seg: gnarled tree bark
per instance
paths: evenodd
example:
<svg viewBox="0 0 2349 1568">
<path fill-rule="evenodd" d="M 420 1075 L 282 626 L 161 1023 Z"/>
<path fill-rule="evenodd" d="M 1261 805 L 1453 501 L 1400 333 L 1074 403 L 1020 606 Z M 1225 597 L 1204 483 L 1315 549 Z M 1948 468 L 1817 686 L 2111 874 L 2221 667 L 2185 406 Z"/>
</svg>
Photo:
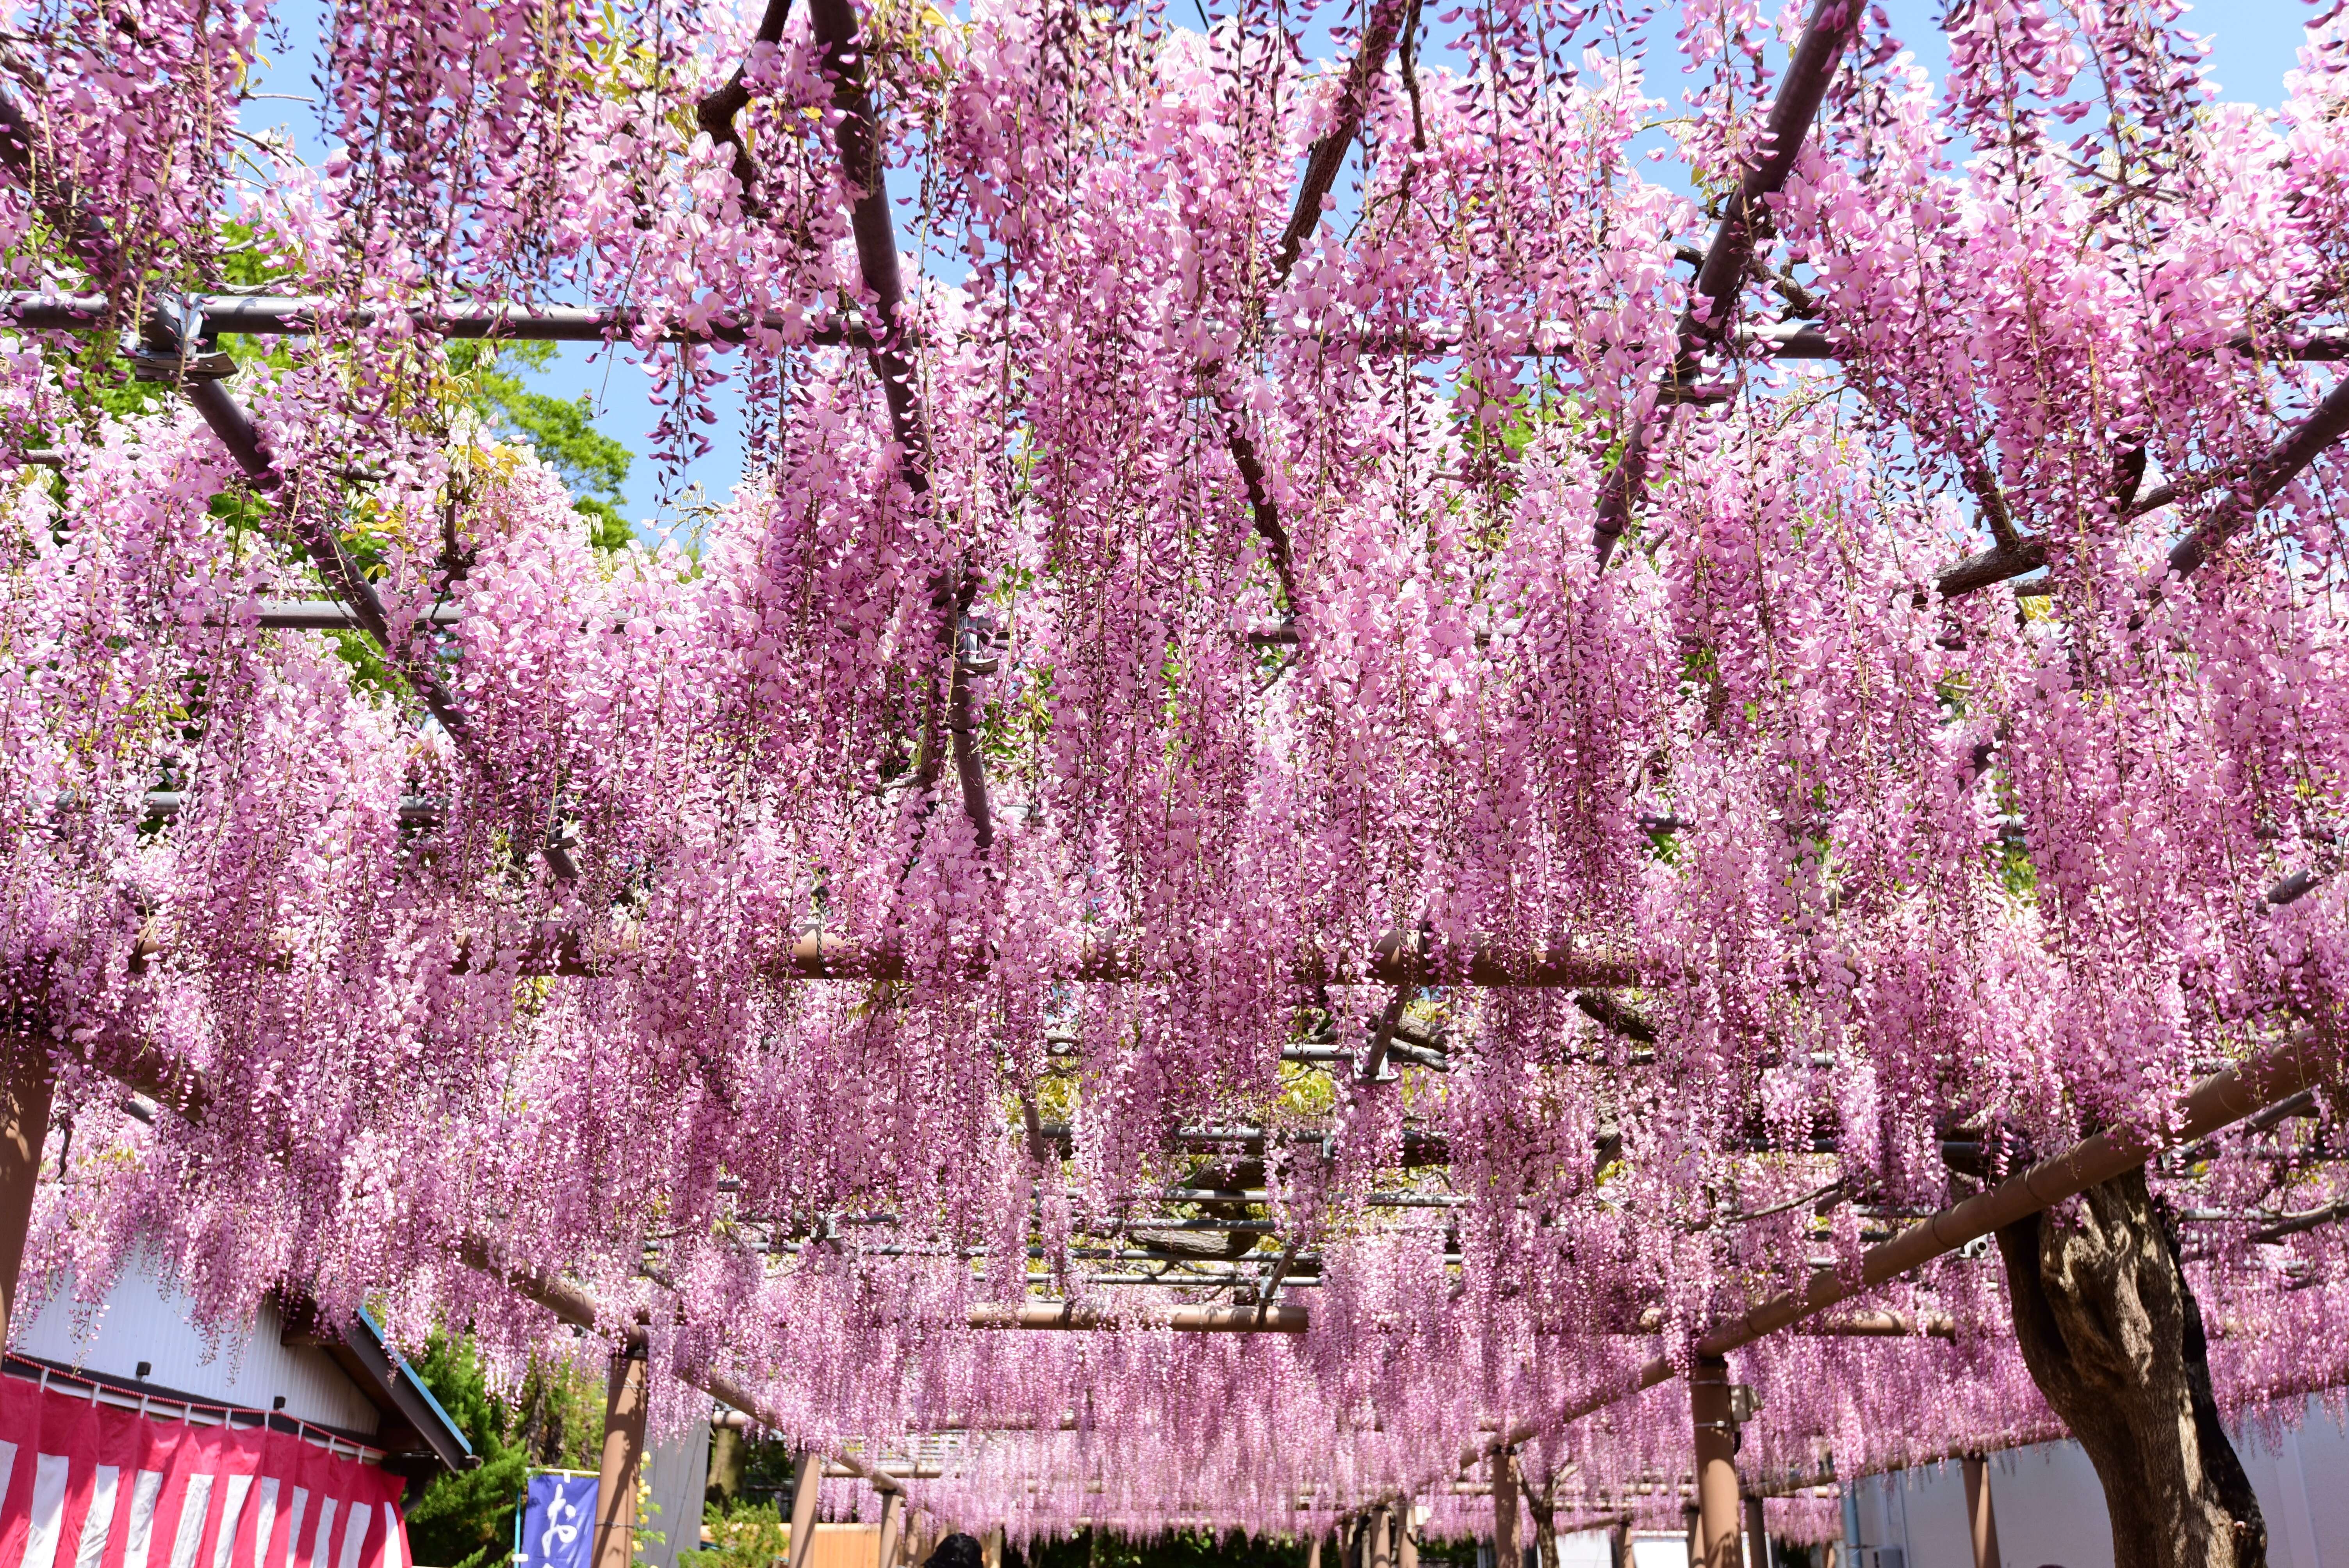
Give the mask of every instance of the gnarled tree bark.
<svg viewBox="0 0 2349 1568">
<path fill-rule="evenodd" d="M 2111 1520 L 2116 1568 L 2265 1568 L 2267 1536 L 2254 1491 L 2223 1429 L 2212 1393 L 2202 1319 L 2181 1269 L 2176 1232 L 2152 1198 L 2141 1169 L 2085 1190 L 2070 1215 L 2037 1214 L 1998 1231 L 2020 1348 L 2035 1383 L 2088 1453 L 2103 1488 Z"/>
</svg>

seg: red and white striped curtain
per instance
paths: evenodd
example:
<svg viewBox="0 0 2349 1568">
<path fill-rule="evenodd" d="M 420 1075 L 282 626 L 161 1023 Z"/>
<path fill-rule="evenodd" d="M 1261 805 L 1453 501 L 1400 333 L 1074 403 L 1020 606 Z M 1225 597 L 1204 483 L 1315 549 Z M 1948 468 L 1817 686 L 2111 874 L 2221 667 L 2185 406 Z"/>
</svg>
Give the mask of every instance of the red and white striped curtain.
<svg viewBox="0 0 2349 1568">
<path fill-rule="evenodd" d="M 66 1392 L 10 1377 L 0 1379 L 0 1568 L 409 1568 L 398 1479 L 355 1460 L 336 1458 L 316 1443 L 280 1432 L 188 1422 L 94 1403 L 87 1391 Z"/>
</svg>

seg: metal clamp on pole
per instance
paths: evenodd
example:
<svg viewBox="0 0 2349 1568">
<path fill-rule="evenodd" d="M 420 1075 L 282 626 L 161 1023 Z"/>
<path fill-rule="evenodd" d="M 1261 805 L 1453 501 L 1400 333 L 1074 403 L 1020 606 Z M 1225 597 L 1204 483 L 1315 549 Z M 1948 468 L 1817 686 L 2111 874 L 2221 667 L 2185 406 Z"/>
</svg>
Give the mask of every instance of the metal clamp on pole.
<svg viewBox="0 0 2349 1568">
<path fill-rule="evenodd" d="M 136 380 L 177 386 L 185 382 L 224 379 L 233 375 L 237 367 L 232 356 L 218 348 L 216 335 L 208 329 L 201 304 L 175 299 L 169 304 L 160 302 L 151 308 L 141 329 L 123 332 L 118 347 Z"/>
</svg>

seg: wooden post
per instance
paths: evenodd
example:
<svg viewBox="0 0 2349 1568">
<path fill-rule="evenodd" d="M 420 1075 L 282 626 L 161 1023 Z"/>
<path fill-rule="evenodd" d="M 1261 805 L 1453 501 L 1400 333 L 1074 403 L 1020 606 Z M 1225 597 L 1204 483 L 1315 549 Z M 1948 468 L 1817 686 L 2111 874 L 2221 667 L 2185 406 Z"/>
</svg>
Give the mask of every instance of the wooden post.
<svg viewBox="0 0 2349 1568">
<path fill-rule="evenodd" d="M 801 1449 L 794 1458 L 795 1481 L 789 1539 L 790 1568 L 807 1568 L 812 1559 L 823 1459 L 812 1449 Z"/>
<path fill-rule="evenodd" d="M 1391 1506 L 1382 1505 L 1372 1511 L 1368 1521 L 1365 1553 L 1365 1568 L 1395 1568 L 1393 1540 L 1393 1511 Z"/>
<path fill-rule="evenodd" d="M 636 1495 L 645 1436 L 647 1415 L 647 1378 L 643 1346 L 631 1344 L 611 1358 L 592 1562 L 595 1568 L 631 1568 L 635 1545 Z"/>
<path fill-rule="evenodd" d="M 1495 1568 L 1523 1568 L 1523 1553 L 1519 1535 L 1517 1479 L 1514 1450 L 1505 1449 L 1495 1456 L 1493 1463 L 1494 1542 Z"/>
<path fill-rule="evenodd" d="M 1998 1542 L 1992 1490 L 1983 1455 L 1967 1455 L 1963 1460 L 1963 1473 L 1974 1568 L 2001 1568 L 2001 1555 Z"/>
<path fill-rule="evenodd" d="M 1743 1499 L 1746 1562 L 1749 1568 L 1772 1568 L 1770 1550 L 1763 1501 L 1759 1496 L 1749 1494 Z"/>
<path fill-rule="evenodd" d="M 1318 1532 L 1309 1540 L 1307 1564 L 1307 1568 L 1321 1568 L 1323 1536 Z M 995 1568 L 992 1563 L 988 1568 Z"/>
<path fill-rule="evenodd" d="M 905 1533 L 905 1498 L 902 1492 L 891 1491 L 884 1494 L 878 1544 L 877 1568 L 898 1568 L 898 1559 Z"/>
<path fill-rule="evenodd" d="M 46 1045 L 27 1036 L 0 1036 L 0 1346 L 5 1346 L 15 1324 L 16 1292 L 52 1105 L 55 1077 Z"/>
<path fill-rule="evenodd" d="M 1419 1568 L 1419 1552 L 1415 1533 L 1415 1504 L 1407 1499 L 1398 1505 L 1396 1519 L 1396 1541 L 1395 1560 L 1397 1568 Z"/>
<path fill-rule="evenodd" d="M 1004 1536 L 1002 1527 L 999 1525 L 988 1531 L 982 1539 L 983 1568 L 1002 1568 Z M 1318 1563 L 1312 1567 L 1318 1568 Z"/>
<path fill-rule="evenodd" d="M 1706 1568 L 1740 1568 L 1739 1488 L 1734 1461 L 1735 1437 L 1728 1365 L 1722 1356 L 1699 1355 L 1690 1371 L 1697 1497 L 1697 1561 Z"/>
</svg>

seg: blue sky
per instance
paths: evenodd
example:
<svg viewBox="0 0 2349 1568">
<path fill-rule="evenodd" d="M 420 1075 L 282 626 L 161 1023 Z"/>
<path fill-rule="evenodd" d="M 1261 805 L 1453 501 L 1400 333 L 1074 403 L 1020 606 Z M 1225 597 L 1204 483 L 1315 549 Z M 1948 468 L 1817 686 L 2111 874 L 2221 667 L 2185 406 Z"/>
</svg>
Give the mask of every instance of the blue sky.
<svg viewBox="0 0 2349 1568">
<path fill-rule="evenodd" d="M 730 494 L 743 460 L 739 405 L 719 390 L 719 424 L 707 428 L 714 449 L 678 474 L 666 474 L 650 458 L 657 413 L 650 402 L 645 369 L 624 353 L 616 357 L 588 346 L 563 346 L 554 363 L 531 377 L 537 389 L 568 398 L 587 396 L 600 428 L 637 454 L 621 508 L 646 533 L 657 534 L 677 522 L 673 500 L 685 486 L 698 482 L 713 500 Z M 2188 28 L 2205 34 L 2211 45 L 2211 75 L 2225 98 L 2273 108 L 2283 99 L 2283 75 L 2293 67 L 2303 25 L 2315 8 L 2301 0 L 2234 0 L 2233 5 L 2199 6 L 2185 18 Z M 278 6 L 286 39 L 257 88 L 304 97 L 312 92 L 324 7 L 317 0 L 295 0 Z M 1895 32 L 1937 77 L 1947 59 L 1938 25 L 1943 0 L 1882 0 Z M 245 129 L 283 126 L 307 157 L 322 156 L 316 111 L 301 102 L 266 98 L 247 107 Z M 1169 0 L 1169 20 L 1178 24 L 1195 14 L 1190 4 Z M 1661 72 L 1652 81 L 1659 94 L 1674 90 Z M 730 368 L 730 355 L 714 359 L 719 369 Z M 1652 176 L 1669 179 L 1668 171 L 1659 166 Z"/>
</svg>

